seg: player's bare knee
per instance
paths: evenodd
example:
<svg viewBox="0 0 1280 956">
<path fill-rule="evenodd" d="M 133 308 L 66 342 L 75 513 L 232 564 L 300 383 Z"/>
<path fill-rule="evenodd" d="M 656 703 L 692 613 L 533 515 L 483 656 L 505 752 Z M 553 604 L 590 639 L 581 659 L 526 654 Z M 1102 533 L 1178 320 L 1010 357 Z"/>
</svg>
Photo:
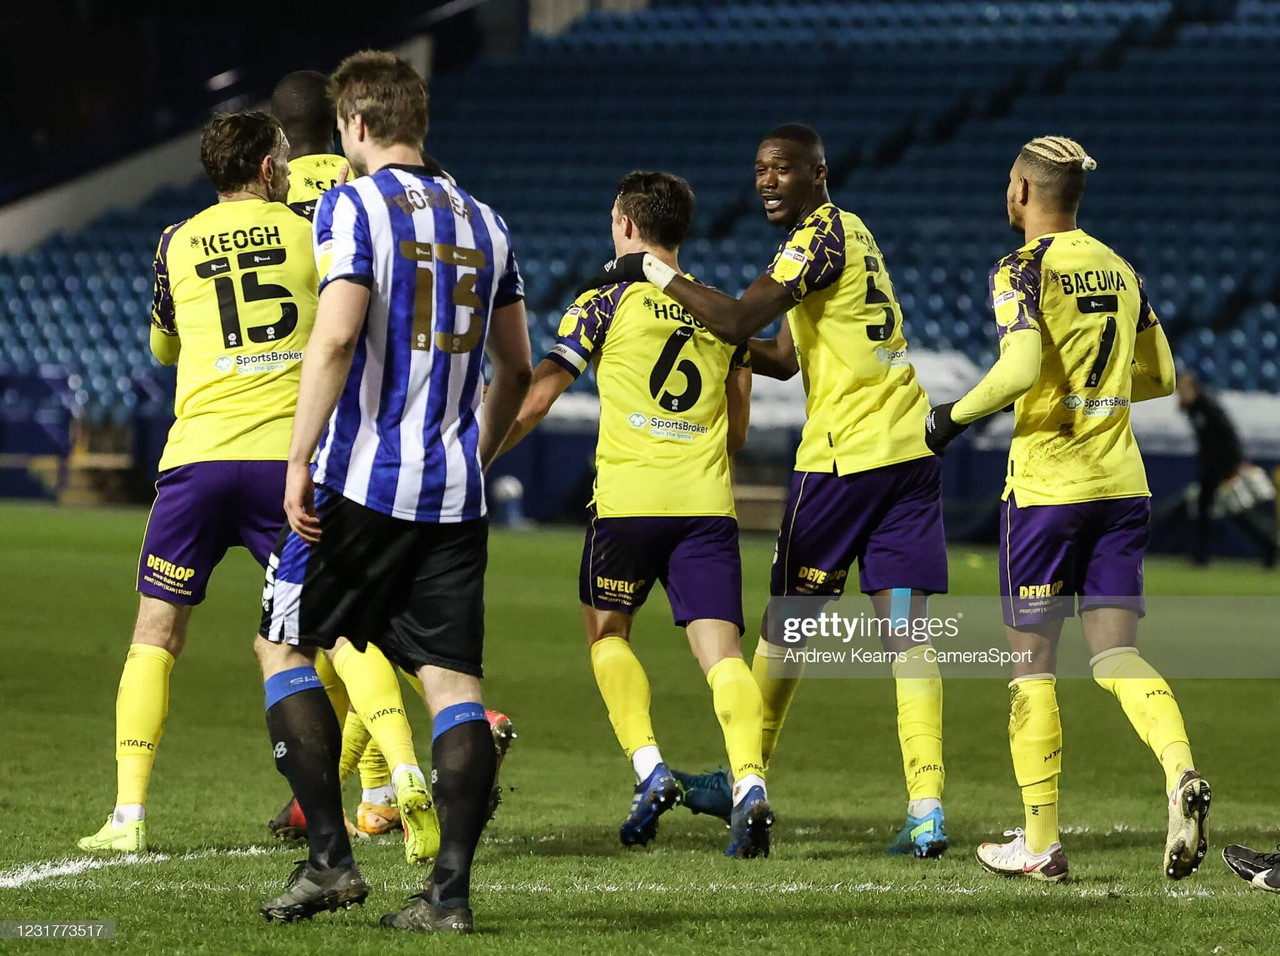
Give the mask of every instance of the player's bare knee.
<svg viewBox="0 0 1280 956">
<path fill-rule="evenodd" d="M 422 684 L 424 701 L 433 717 L 442 710 L 458 704 L 469 703 L 482 703 L 480 680 L 476 676 L 433 665 L 424 665 L 417 670 L 416 675 Z"/>
<path fill-rule="evenodd" d="M 1132 607 L 1097 607 L 1081 611 L 1081 624 L 1087 648 L 1091 657 L 1116 648 L 1136 646 L 1138 614 Z"/>
<path fill-rule="evenodd" d="M 254 651 L 264 678 L 297 667 L 309 666 L 314 664 L 315 649 L 269 641 L 259 635 L 254 640 Z"/>
<path fill-rule="evenodd" d="M 186 631 L 192 610 L 190 606 L 178 605 L 142 594 L 139 604 L 139 610 L 132 638 L 132 643 L 161 647 L 176 658 L 180 653 L 185 643 Z"/>
<path fill-rule="evenodd" d="M 1013 678 L 1017 678 L 1035 674 L 1056 674 L 1058 640 L 1063 622 L 1059 619 L 1032 625 L 1027 625 L 1017 628 L 1007 626 L 1006 631 L 1009 647 L 1015 656 L 1011 666 Z"/>
<path fill-rule="evenodd" d="M 584 623 L 588 648 L 606 637 L 616 637 L 629 641 L 632 619 L 632 615 L 617 610 L 602 610 L 583 605 Z"/>
<path fill-rule="evenodd" d="M 691 621 L 686 630 L 691 650 L 704 674 L 721 661 L 730 657 L 742 658 L 741 642 L 738 626 L 730 622 L 708 619 Z"/>
</svg>

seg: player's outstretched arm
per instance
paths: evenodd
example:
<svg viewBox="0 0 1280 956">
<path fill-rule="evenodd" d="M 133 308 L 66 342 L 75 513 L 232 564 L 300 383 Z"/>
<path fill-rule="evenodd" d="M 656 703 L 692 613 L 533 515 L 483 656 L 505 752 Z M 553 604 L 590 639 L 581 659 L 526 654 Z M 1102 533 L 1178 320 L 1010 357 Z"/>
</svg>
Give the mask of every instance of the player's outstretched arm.
<svg viewBox="0 0 1280 956">
<path fill-rule="evenodd" d="M 1176 384 L 1176 365 L 1170 346 L 1161 326 L 1157 322 L 1137 333 L 1132 370 L 1132 382 L 1131 401 L 1138 402 L 1167 396 L 1174 391 Z"/>
<path fill-rule="evenodd" d="M 305 351 L 288 463 L 285 509 L 291 528 L 310 544 L 319 540 L 320 528 L 314 505 L 314 486 L 311 480 L 310 464 L 322 433 L 332 414 L 349 373 L 352 359 L 366 315 L 370 294 L 367 286 L 339 278 L 326 285 L 320 294 L 315 323 Z"/>
<path fill-rule="evenodd" d="M 752 370 L 746 366 L 729 371 L 726 383 L 726 392 L 728 425 L 726 443 L 727 454 L 732 456 L 745 445 L 748 436 L 750 416 L 750 399 L 752 380 Z"/>
<path fill-rule="evenodd" d="M 748 343 L 750 350 L 752 370 L 757 374 L 784 381 L 789 380 L 799 371 L 799 363 L 795 350 L 789 323 L 784 322 L 775 339 L 751 338 Z"/>
<path fill-rule="evenodd" d="M 486 470 L 501 451 L 516 420 L 532 378 L 530 345 L 526 312 L 522 299 L 494 310 L 488 337 L 488 353 L 493 365 L 493 377 L 484 397 L 484 412 L 478 448 L 482 468 Z"/>
<path fill-rule="evenodd" d="M 574 376 L 559 364 L 549 359 L 543 359 L 533 371 L 531 384 L 518 413 L 516 420 L 497 455 L 508 452 L 527 436 L 548 413 L 553 404 L 574 381 Z"/>
<path fill-rule="evenodd" d="M 1028 328 L 1010 332 L 1002 338 L 1000 357 L 979 383 L 958 401 L 932 408 L 926 421 L 926 444 L 936 454 L 942 454 L 948 444 L 974 421 L 1000 410 L 1029 390 L 1039 377 L 1041 365 L 1041 334 L 1038 329 Z"/>
<path fill-rule="evenodd" d="M 649 281 L 695 315 L 704 326 L 724 342 L 735 345 L 743 343 L 793 306 L 795 301 L 787 289 L 767 275 L 759 276 L 739 299 L 687 279 L 649 253 L 630 253 L 608 263 L 584 288 L 599 287 L 613 283 Z"/>
</svg>

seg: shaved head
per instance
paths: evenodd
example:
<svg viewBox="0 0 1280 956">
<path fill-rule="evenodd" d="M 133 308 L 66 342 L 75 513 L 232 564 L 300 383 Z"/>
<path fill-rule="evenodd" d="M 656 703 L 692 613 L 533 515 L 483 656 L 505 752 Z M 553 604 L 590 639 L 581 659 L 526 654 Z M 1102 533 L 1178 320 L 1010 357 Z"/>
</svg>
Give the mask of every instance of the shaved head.
<svg viewBox="0 0 1280 956">
<path fill-rule="evenodd" d="M 272 94 L 271 113 L 279 120 L 292 147 L 291 153 L 294 157 L 332 151 L 333 132 L 335 127 L 334 108 L 327 95 L 327 76 L 316 71 L 297 71 L 288 74 L 279 81 Z"/>
<path fill-rule="evenodd" d="M 821 138 L 815 130 L 802 124 L 789 123 L 775 127 L 766 134 L 758 149 L 755 164 L 756 189 L 762 200 L 767 219 L 776 227 L 790 228 L 822 204 L 829 201 L 825 152 Z"/>
</svg>

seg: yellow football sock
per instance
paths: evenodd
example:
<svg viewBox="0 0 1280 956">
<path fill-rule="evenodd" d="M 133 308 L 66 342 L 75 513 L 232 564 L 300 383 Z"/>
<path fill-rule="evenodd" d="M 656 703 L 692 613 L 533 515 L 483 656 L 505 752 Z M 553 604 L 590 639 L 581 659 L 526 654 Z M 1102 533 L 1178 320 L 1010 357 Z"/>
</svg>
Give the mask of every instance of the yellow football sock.
<svg viewBox="0 0 1280 956">
<path fill-rule="evenodd" d="M 608 636 L 592 644 L 590 650 L 591 662 L 597 685 L 605 704 L 616 736 L 628 759 L 642 746 L 657 746 L 650 718 L 650 685 L 645 671 L 626 640 L 616 636 Z"/>
<path fill-rule="evenodd" d="M 357 712 L 353 709 L 348 709 L 342 730 L 342 745 L 339 764 L 339 778 L 342 783 L 348 780 L 362 764 L 371 744 L 370 732 Z M 317 659 L 324 656 L 317 654 Z"/>
<path fill-rule="evenodd" d="M 727 753 L 734 780 L 742 780 L 750 774 L 765 776 L 762 754 L 763 703 L 760 691 L 750 670 L 743 659 L 734 657 L 722 659 L 707 671 L 706 679 L 712 691 L 713 705 L 723 733 Z"/>
<path fill-rule="evenodd" d="M 325 653 L 315 655 L 315 668 L 319 677 L 324 690 L 327 695 L 340 723 L 344 721 L 350 709 L 350 701 L 345 687 Z"/>
<path fill-rule="evenodd" d="M 1135 647 L 1121 647 L 1106 651 L 1094 657 L 1090 662 L 1096 682 L 1119 700 L 1126 715 L 1137 733 L 1159 759 L 1165 774 L 1167 792 L 1172 792 L 1183 772 L 1194 766 L 1182 715 L 1168 684 L 1154 668 L 1142 658 Z"/>
<path fill-rule="evenodd" d="M 169 678 L 175 659 L 167 650 L 156 646 L 136 643 L 130 646 L 119 683 L 116 705 L 117 806 L 145 804 L 157 748 L 163 733 L 169 698 Z"/>
<path fill-rule="evenodd" d="M 942 799 L 945 773 L 942 756 L 942 732 L 943 686 L 937 662 L 926 658 L 927 645 L 911 647 L 902 659 L 893 664 L 897 703 L 898 731 L 909 800 L 932 798 Z"/>
<path fill-rule="evenodd" d="M 1037 674 L 1015 679 L 1009 685 L 1011 696 L 1009 731 L 1010 745 L 1016 779 L 1021 789 L 1024 806 L 1026 842 L 1031 853 L 1043 853 L 1059 838 L 1057 821 L 1058 779 L 1061 772 L 1062 734 L 1054 677 L 1048 674 Z"/>
<path fill-rule="evenodd" d="M 782 660 L 784 649 L 771 645 L 762 636 L 758 641 L 751 668 L 753 676 L 761 693 L 763 705 L 762 755 L 764 767 L 768 768 L 778 737 L 803 674 L 804 666 L 802 662 L 786 662 Z"/>
<path fill-rule="evenodd" d="M 406 765 L 417 766 L 411 731 L 404 709 L 395 669 L 375 645 L 369 644 L 362 653 L 349 643 L 343 645 L 333 657 L 334 668 L 346 686 L 353 706 L 364 722 L 391 767 Z"/>
<path fill-rule="evenodd" d="M 371 741 L 359 761 L 359 772 L 362 789 L 374 789 L 391 784 L 392 780 L 391 769 L 375 742 Z"/>
</svg>

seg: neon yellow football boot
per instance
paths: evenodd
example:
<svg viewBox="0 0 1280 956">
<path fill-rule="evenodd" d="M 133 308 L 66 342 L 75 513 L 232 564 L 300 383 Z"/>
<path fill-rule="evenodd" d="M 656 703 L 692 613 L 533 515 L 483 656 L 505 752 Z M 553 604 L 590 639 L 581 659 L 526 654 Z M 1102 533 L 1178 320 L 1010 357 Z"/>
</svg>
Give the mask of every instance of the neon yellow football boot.
<svg viewBox="0 0 1280 956">
<path fill-rule="evenodd" d="M 441 836 L 438 818 L 433 802 L 423 779 L 406 769 L 398 772 L 393 778 L 405 841 L 405 857 L 407 862 L 424 864 L 434 860 L 440 850 Z"/>
<path fill-rule="evenodd" d="M 77 846 L 83 851 L 102 851 L 126 853 L 142 853 L 148 850 L 145 820 L 129 821 L 118 827 L 114 824 L 114 813 L 107 818 L 102 828 L 96 834 L 79 839 Z"/>
</svg>

